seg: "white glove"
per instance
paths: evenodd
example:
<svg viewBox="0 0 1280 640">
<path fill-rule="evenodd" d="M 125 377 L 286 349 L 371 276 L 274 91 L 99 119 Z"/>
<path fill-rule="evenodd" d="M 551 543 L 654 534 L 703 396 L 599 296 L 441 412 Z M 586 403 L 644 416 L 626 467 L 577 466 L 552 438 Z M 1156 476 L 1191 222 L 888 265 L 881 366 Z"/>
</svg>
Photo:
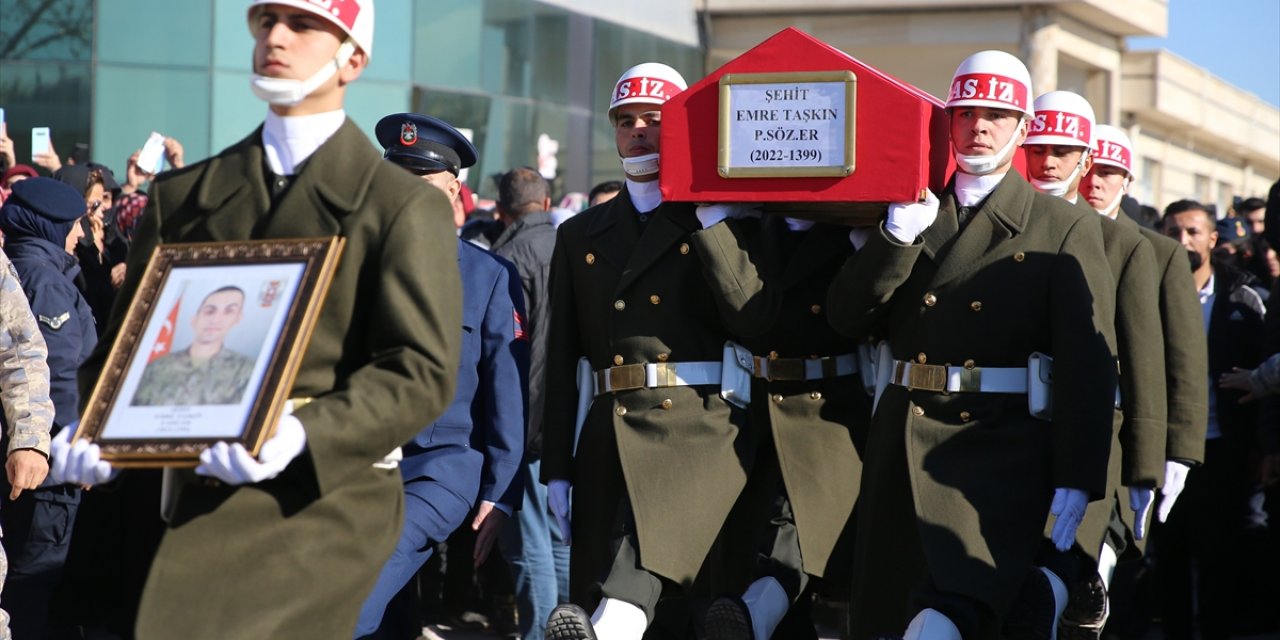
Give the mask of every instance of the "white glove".
<svg viewBox="0 0 1280 640">
<path fill-rule="evenodd" d="M 279 421 L 274 435 L 262 445 L 258 458 L 254 459 L 240 443 L 229 445 L 225 442 L 218 443 L 200 453 L 201 464 L 195 468 L 195 473 L 216 478 L 228 484 L 236 485 L 254 483 L 273 478 L 286 468 L 288 464 L 304 450 L 306 443 L 306 434 L 301 422 L 292 415 L 283 415 Z"/>
<path fill-rule="evenodd" d="M 695 213 L 704 229 L 709 227 L 727 218 L 735 219 L 760 217 L 761 204 L 755 203 L 721 203 L 719 204 L 703 204 L 696 207 Z"/>
<path fill-rule="evenodd" d="M 1140 541 L 1145 537 L 1147 520 L 1154 498 L 1154 489 L 1135 487 L 1129 487 L 1130 505 L 1135 514 L 1134 536 Z"/>
<path fill-rule="evenodd" d="M 551 511 L 561 531 L 566 545 L 571 544 L 570 513 L 570 497 L 571 483 L 566 480 L 553 479 L 548 484 L 548 503 Z"/>
<path fill-rule="evenodd" d="M 86 488 L 114 480 L 120 471 L 100 459 L 100 447 L 84 439 L 77 440 L 73 445 L 70 441 L 78 427 L 78 421 L 64 427 L 51 442 L 51 454 L 50 475 L 55 483 L 79 485 Z"/>
<path fill-rule="evenodd" d="M 870 229 L 866 227 L 860 227 L 854 228 L 849 232 L 849 241 L 856 250 L 860 250 L 866 243 L 870 236 Z"/>
<path fill-rule="evenodd" d="M 927 191 L 927 197 L 924 203 L 894 203 L 890 204 L 884 228 L 902 243 L 910 244 L 936 220 L 939 205 L 939 201 L 931 191 Z"/>
<path fill-rule="evenodd" d="M 1082 490 L 1070 488 L 1056 488 L 1050 511 L 1056 518 L 1051 534 L 1051 539 L 1058 550 L 1065 552 L 1071 548 L 1075 540 L 1077 530 L 1082 521 L 1088 502 L 1087 494 Z"/>
<path fill-rule="evenodd" d="M 1184 490 L 1186 478 L 1190 470 L 1188 465 L 1172 460 L 1167 460 L 1165 466 L 1165 479 L 1164 484 L 1160 491 L 1161 499 L 1157 512 L 1157 517 L 1161 523 L 1166 522 L 1169 515 L 1180 494 Z"/>
</svg>

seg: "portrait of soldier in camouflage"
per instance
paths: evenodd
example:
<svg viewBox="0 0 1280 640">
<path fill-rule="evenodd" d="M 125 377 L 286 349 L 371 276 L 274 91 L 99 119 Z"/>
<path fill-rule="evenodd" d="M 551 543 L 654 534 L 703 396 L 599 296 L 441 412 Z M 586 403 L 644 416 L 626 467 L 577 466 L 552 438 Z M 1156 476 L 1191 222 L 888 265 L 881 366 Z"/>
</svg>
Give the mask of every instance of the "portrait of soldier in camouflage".
<svg viewBox="0 0 1280 640">
<path fill-rule="evenodd" d="M 131 404 L 135 406 L 221 405 L 239 403 L 253 371 L 255 360 L 224 346 L 227 335 L 242 319 L 245 300 L 245 292 L 237 286 L 224 286 L 206 295 L 199 305 L 191 322 L 194 332 L 192 343 L 185 349 L 168 353 L 147 364 Z"/>
</svg>

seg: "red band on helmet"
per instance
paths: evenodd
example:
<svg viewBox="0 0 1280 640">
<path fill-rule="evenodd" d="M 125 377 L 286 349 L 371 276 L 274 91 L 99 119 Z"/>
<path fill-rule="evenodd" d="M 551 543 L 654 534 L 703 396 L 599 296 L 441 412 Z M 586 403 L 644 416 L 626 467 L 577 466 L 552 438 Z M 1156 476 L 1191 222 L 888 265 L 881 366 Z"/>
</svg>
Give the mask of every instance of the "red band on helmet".
<svg viewBox="0 0 1280 640">
<path fill-rule="evenodd" d="M 1024 111 L 1028 109 L 1028 87 L 1020 81 L 1006 76 L 991 74 L 965 74 L 954 77 L 949 94 L 949 101 L 974 99 L 1000 102 Z"/>
<path fill-rule="evenodd" d="M 352 31 L 357 18 L 361 10 L 361 6 L 357 0 L 305 0 L 311 4 L 333 16 L 335 20 L 344 25 L 348 31 Z"/>
<path fill-rule="evenodd" d="M 1112 162 L 1120 164 L 1128 171 L 1132 174 L 1131 150 L 1123 145 L 1116 144 L 1108 140 L 1099 140 L 1097 146 L 1094 148 L 1093 153 L 1095 160 L 1100 160 Z"/>
<path fill-rule="evenodd" d="M 1068 137 L 1072 138 L 1087 146 L 1091 143 L 1092 127 L 1090 120 L 1080 115 L 1063 111 L 1044 110 L 1036 112 L 1029 129 L 1029 135 L 1050 135 Z"/>
<path fill-rule="evenodd" d="M 620 80 L 616 86 L 612 102 L 616 103 L 624 99 L 637 98 L 651 98 L 659 102 L 664 102 L 681 92 L 681 88 L 670 81 L 659 78 L 637 76 Z"/>
</svg>

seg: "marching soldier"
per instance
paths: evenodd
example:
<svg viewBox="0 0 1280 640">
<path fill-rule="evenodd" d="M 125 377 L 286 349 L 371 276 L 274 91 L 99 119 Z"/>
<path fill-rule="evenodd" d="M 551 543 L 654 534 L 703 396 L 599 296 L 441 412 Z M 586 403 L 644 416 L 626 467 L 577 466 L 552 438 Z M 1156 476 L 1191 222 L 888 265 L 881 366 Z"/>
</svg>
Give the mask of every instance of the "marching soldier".
<svg viewBox="0 0 1280 640">
<path fill-rule="evenodd" d="M 1060 555 L 1049 549 L 1045 559 L 1047 573 L 1034 574 L 1017 611 L 1019 626 L 1012 619 L 1006 626 L 1050 636 L 1057 621 L 1042 615 L 1051 609 L 1034 604 L 1046 600 L 1055 604 L 1051 610 L 1061 615 L 1068 602 L 1054 600 L 1050 580 L 1060 579 L 1079 597 L 1100 579 L 1103 585 L 1109 584 L 1119 554 L 1130 548 L 1140 557 L 1138 545 L 1144 541 L 1155 487 L 1163 478 L 1166 408 L 1163 335 L 1159 328 L 1159 292 L 1154 251 L 1130 218 L 1105 218 L 1101 227 L 1104 250 L 1116 285 L 1115 324 L 1119 363 L 1120 399 L 1114 418 L 1107 493 L 1104 499 L 1090 504 L 1077 534 L 1077 548 Z M 1089 214 L 1096 211 L 1077 193 L 1082 180 L 1093 168 L 1094 113 L 1088 102 L 1074 92 L 1052 91 L 1035 99 L 1035 116 L 1024 148 L 1030 182 L 1041 193 L 1064 198 Z M 1078 608 L 1072 610 L 1071 621 L 1080 615 Z"/>
<path fill-rule="evenodd" d="M 730 330 L 754 356 L 749 425 L 753 434 L 764 441 L 752 470 L 751 488 L 760 484 L 765 494 L 744 496 L 769 507 L 780 492 L 781 502 L 776 513 L 750 511 L 767 523 L 753 581 L 741 597 L 718 598 L 708 610 L 704 627 L 709 639 L 767 640 L 813 577 L 847 579 L 849 525 L 858 490 L 862 464 L 856 447 L 865 441 L 872 399 L 860 390 L 855 340 L 837 334 L 826 319 L 826 292 L 830 282 L 853 251 L 846 228 L 772 215 L 759 219 L 729 219 L 717 224 L 706 208 L 699 211 L 705 230 L 693 233 L 693 243 Z"/>
<path fill-rule="evenodd" d="M 1036 191 L 1011 168 L 1014 149 L 1025 140 L 1032 107 L 1029 72 L 1007 52 L 985 51 L 970 56 L 956 70 L 947 104 L 953 150 L 958 169 L 939 200 L 931 196 L 923 203 L 891 205 L 885 222 L 865 235 L 865 244 L 832 281 L 828 306 L 834 328 L 849 336 L 884 333 L 892 351 L 891 378 L 876 407 L 867 442 L 855 556 L 851 621 L 855 637 L 906 631 L 906 638 L 995 638 L 1017 592 L 1031 572 L 1047 519 L 1053 519 L 1052 539 L 1059 549 L 1070 548 L 1087 502 L 1105 494 L 1116 374 L 1113 356 L 1114 288 L 1103 253 L 1099 219 Z M 1038 384 L 1049 363 L 1052 357 L 1052 388 Z"/>
<path fill-rule="evenodd" d="M 701 227 L 693 205 L 663 202 L 657 183 L 661 105 L 687 86 L 676 70 L 659 63 L 644 63 L 625 71 L 614 88 L 609 112 L 627 181 L 618 197 L 571 218 L 559 228 L 551 269 L 551 305 L 542 476 L 549 486 L 549 503 L 562 529 L 569 527 L 569 488 L 573 489 L 570 604 L 554 609 L 547 624 L 547 637 L 555 640 L 589 638 L 638 640 L 655 618 L 658 601 L 691 585 L 746 480 L 745 413 L 718 395 L 726 335 L 690 235 Z M 575 420 L 579 388 L 591 397 L 575 450 Z M 577 385 L 580 357 L 591 372 Z"/>
</svg>

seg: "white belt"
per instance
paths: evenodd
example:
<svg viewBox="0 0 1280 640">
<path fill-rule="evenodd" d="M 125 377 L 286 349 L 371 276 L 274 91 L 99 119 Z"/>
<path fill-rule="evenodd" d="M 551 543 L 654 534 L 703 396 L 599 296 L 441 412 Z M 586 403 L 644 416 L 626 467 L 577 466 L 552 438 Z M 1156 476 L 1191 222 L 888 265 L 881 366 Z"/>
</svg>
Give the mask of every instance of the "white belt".
<svg viewBox="0 0 1280 640">
<path fill-rule="evenodd" d="M 851 353 L 837 356 L 810 358 L 778 358 L 753 356 L 754 367 L 753 372 L 754 377 L 770 380 L 793 380 L 804 381 L 845 376 L 857 372 L 858 362 L 856 354 Z"/>
<path fill-rule="evenodd" d="M 1009 393 L 1025 394 L 1028 390 L 1026 367 L 972 367 L 929 365 L 895 360 L 890 382 L 907 388 L 947 393 L 960 392 Z"/>
<path fill-rule="evenodd" d="M 396 469 L 403 458 L 403 453 L 401 447 L 396 447 L 379 461 L 372 463 L 371 467 L 383 469 Z M 291 414 L 298 409 L 314 400 L 310 397 L 298 397 L 288 399 L 285 404 L 284 411 L 285 414 Z"/>
<path fill-rule="evenodd" d="M 679 363 L 653 363 L 622 365 L 596 371 L 593 376 L 595 395 L 644 388 L 658 388 L 678 386 L 721 385 L 722 364 L 718 362 L 681 362 Z"/>
</svg>

